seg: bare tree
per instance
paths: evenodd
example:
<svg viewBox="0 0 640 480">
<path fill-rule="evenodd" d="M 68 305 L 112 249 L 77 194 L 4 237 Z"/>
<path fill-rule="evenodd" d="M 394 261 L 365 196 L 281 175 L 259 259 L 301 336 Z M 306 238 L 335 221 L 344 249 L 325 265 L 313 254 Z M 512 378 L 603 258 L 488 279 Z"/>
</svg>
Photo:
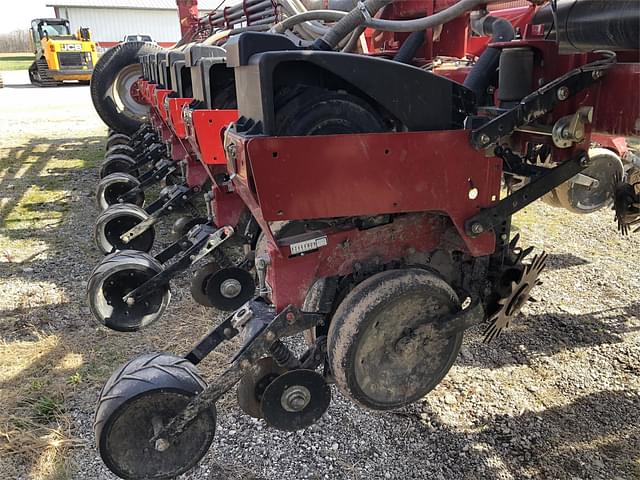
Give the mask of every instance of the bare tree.
<svg viewBox="0 0 640 480">
<path fill-rule="evenodd" d="M 16 30 L 8 33 L 0 34 L 0 53 L 8 53 L 31 52 L 32 48 L 29 30 Z"/>
</svg>

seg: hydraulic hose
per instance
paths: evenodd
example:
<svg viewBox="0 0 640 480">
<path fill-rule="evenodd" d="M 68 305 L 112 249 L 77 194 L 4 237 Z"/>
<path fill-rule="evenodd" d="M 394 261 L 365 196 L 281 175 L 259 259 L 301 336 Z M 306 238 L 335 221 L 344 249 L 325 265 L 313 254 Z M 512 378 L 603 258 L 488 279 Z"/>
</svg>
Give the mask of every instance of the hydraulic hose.
<svg viewBox="0 0 640 480">
<path fill-rule="evenodd" d="M 393 2 L 393 0 L 365 0 L 347 14 L 334 25 L 323 37 L 317 39 L 311 47 L 316 50 L 334 50 L 342 40 L 354 31 L 358 27 L 367 23 L 367 20 L 377 13 L 380 9 Z"/>
<path fill-rule="evenodd" d="M 313 48 L 319 50 L 334 50 L 342 40 L 359 26 L 364 25 L 381 31 L 404 32 L 412 32 L 435 27 L 451 21 L 462 14 L 484 4 L 491 3 L 497 0 L 461 0 L 457 3 L 441 11 L 430 16 L 411 20 L 385 20 L 372 18 L 380 9 L 393 2 L 393 0 L 365 0 L 334 25 L 325 35 L 314 42 Z"/>
<path fill-rule="evenodd" d="M 500 60 L 501 50 L 496 48 L 487 47 L 481 55 L 464 81 L 464 85 L 473 91 L 477 100 L 481 100 L 484 96 L 489 85 L 499 65 Z M 472 30 L 481 35 L 492 35 L 489 43 L 512 41 L 515 36 L 515 31 L 512 25 L 508 20 L 502 18 L 487 16 L 471 21 Z"/>
<path fill-rule="evenodd" d="M 439 12 L 427 17 L 409 20 L 385 20 L 372 18 L 366 22 L 366 26 L 379 30 L 395 32 L 412 32 L 435 27 L 451 21 L 466 12 L 472 10 L 478 6 L 484 4 L 491 3 L 491 1 L 483 0 L 460 0 L 459 2 Z"/>
<path fill-rule="evenodd" d="M 274 25 L 271 29 L 272 32 L 277 33 L 282 33 L 298 24 L 312 20 L 337 21 L 343 18 L 348 14 L 342 11 L 326 10 L 318 10 L 316 11 L 309 11 L 294 15 Z"/>
<path fill-rule="evenodd" d="M 422 30 L 411 33 L 398 50 L 393 59 L 398 62 L 408 64 L 413 60 L 418 49 L 423 45 L 425 40 L 426 30 Z"/>
</svg>

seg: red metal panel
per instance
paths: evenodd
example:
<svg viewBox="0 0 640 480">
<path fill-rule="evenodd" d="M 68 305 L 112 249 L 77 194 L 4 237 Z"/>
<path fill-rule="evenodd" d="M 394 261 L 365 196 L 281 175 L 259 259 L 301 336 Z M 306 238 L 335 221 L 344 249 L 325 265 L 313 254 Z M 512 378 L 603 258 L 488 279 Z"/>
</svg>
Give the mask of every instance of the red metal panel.
<svg viewBox="0 0 640 480">
<path fill-rule="evenodd" d="M 226 187 L 221 187 L 214 185 L 213 190 L 214 198 L 211 204 L 217 226 L 231 226 L 235 227 L 238 223 L 241 215 L 247 208 L 242 199 L 236 192 L 230 190 Z"/>
<path fill-rule="evenodd" d="M 238 110 L 192 110 L 192 123 L 199 148 L 202 162 L 209 165 L 225 165 L 226 161 L 222 138 L 224 131 L 230 123 L 237 121 L 238 117 Z"/>
<path fill-rule="evenodd" d="M 184 139 L 186 136 L 184 121 L 182 115 L 182 110 L 184 106 L 189 104 L 194 100 L 191 98 L 169 98 L 169 122 L 174 132 L 179 138 Z"/>
<path fill-rule="evenodd" d="M 168 113 L 165 107 L 165 100 L 168 95 L 173 92 L 172 90 L 166 89 L 155 89 L 155 102 L 154 104 L 158 111 L 162 119 L 166 124 L 168 121 Z"/>
<path fill-rule="evenodd" d="M 306 293 L 317 278 L 346 275 L 353 272 L 355 263 L 363 265 L 372 263 L 381 265 L 419 253 L 429 253 L 442 246 L 442 238 L 450 225 L 442 216 L 417 214 L 398 218 L 391 224 L 365 230 L 354 229 L 343 231 L 336 231 L 327 235 L 327 246 L 300 256 L 289 257 L 289 248 L 284 246 L 270 252 L 271 264 L 268 270 L 268 282 L 272 289 L 271 299 L 278 311 L 290 304 L 302 306 Z M 459 248 L 464 249 L 464 245 L 460 244 Z"/>
<path fill-rule="evenodd" d="M 449 215 L 460 232 L 464 236 L 464 221 L 478 212 L 480 208 L 492 205 L 499 199 L 501 175 L 501 159 L 487 157 L 470 147 L 468 130 L 299 137 L 253 137 L 246 142 L 246 155 L 239 155 L 237 161 L 237 178 L 234 182 L 241 184 L 240 194 L 246 196 L 248 191 L 255 193 L 263 217 L 267 221 L 311 219 L 409 212 L 443 212 Z M 472 255 L 485 255 L 493 252 L 495 240 L 493 234 L 485 234 L 473 239 L 464 237 Z M 234 172 L 235 166 L 230 164 L 230 170 Z"/>
</svg>

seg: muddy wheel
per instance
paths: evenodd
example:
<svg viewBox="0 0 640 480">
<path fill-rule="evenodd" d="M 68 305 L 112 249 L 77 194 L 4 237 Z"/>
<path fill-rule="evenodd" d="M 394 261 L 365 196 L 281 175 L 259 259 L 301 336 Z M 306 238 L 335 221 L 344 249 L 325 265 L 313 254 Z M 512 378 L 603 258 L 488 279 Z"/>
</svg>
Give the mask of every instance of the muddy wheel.
<svg viewBox="0 0 640 480">
<path fill-rule="evenodd" d="M 99 177 L 103 178 L 110 174 L 120 172 L 129 174 L 137 178 L 138 172 L 135 168 L 136 162 L 133 158 L 128 155 L 122 154 L 113 154 L 105 158 L 100 167 Z"/>
<path fill-rule="evenodd" d="M 339 389 L 346 395 L 366 407 L 379 410 L 398 408 L 419 400 L 436 386 L 446 374 L 454 362 L 460 348 L 463 337 L 462 333 L 449 337 L 438 336 L 433 328 L 434 324 L 458 309 L 459 301 L 454 291 L 444 280 L 430 272 L 418 269 L 388 270 L 374 275 L 356 286 L 339 305 L 331 321 L 328 337 L 328 355 L 331 369 Z"/>
<path fill-rule="evenodd" d="M 150 324 L 160 317 L 170 302 L 171 294 L 168 286 L 159 287 L 150 295 L 132 305 L 127 304 L 122 298 L 159 273 L 163 270 L 162 265 L 149 254 L 142 252 L 125 250 L 108 256 L 94 269 L 89 279 L 87 287 L 87 297 L 89 306 L 96 320 L 107 327 L 117 331 L 136 331 Z"/>
<path fill-rule="evenodd" d="M 128 135 L 120 133 L 114 133 L 108 137 L 105 145 L 105 149 L 107 152 L 111 149 L 117 146 L 130 146 L 131 139 Z"/>
<path fill-rule="evenodd" d="M 94 237 L 96 245 L 101 252 L 106 254 L 125 249 L 149 252 L 153 245 L 155 237 L 155 232 L 153 226 L 151 226 L 139 236 L 135 238 L 128 243 L 123 242 L 120 237 L 132 228 L 150 217 L 144 209 L 132 204 L 118 204 L 111 206 L 102 212 L 97 218 L 94 232 Z"/>
<path fill-rule="evenodd" d="M 116 475 L 125 479 L 168 479 L 173 478 L 193 468 L 206 453 L 214 439 L 216 424 L 216 411 L 214 405 L 201 413 L 173 443 L 160 452 L 150 441 L 156 430 L 165 425 L 186 406 L 192 397 L 202 392 L 207 385 L 194 366 L 183 358 L 168 354 L 155 354 L 140 355 L 116 371 L 102 389 L 97 406 L 94 427 L 96 442 L 100 455 L 106 466 Z"/>
<path fill-rule="evenodd" d="M 138 179 L 126 173 L 119 173 L 113 173 L 101 179 L 96 190 L 96 202 L 99 209 L 104 210 L 110 206 L 118 204 L 118 197 L 126 193 L 135 188 L 139 187 L 140 183 Z M 143 191 L 138 191 L 136 195 L 135 199 L 132 203 L 140 207 L 144 204 L 145 195 Z"/>
</svg>

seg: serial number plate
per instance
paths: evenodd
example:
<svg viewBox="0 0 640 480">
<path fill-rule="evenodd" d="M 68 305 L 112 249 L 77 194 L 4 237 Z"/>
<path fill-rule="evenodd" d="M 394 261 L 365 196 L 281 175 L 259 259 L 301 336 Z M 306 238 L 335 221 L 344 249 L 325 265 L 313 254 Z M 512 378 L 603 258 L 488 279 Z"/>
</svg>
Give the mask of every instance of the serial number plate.
<svg viewBox="0 0 640 480">
<path fill-rule="evenodd" d="M 328 244 L 327 236 L 324 236 L 316 238 L 296 243 L 290 245 L 290 250 L 292 255 L 294 255 L 310 251 L 315 250 Z"/>
</svg>

